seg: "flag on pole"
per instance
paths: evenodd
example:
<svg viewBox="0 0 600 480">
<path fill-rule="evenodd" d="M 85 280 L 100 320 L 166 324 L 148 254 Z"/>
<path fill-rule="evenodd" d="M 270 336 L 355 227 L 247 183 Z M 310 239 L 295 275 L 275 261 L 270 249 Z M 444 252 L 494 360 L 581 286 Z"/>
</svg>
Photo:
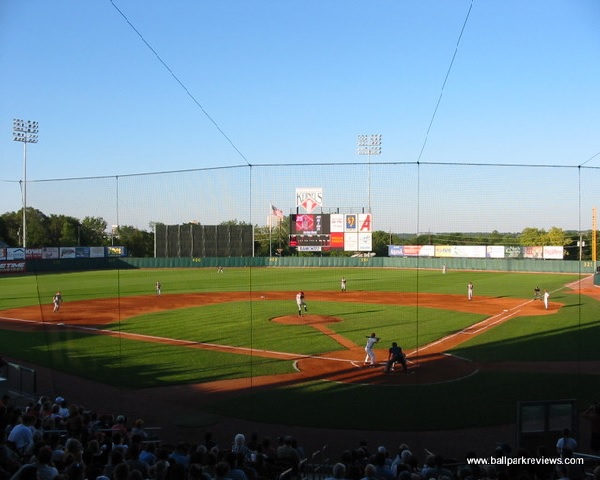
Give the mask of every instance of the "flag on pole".
<svg viewBox="0 0 600 480">
<path fill-rule="evenodd" d="M 272 215 L 273 215 L 279 218 L 283 218 L 284 216 L 284 214 L 282 210 L 276 207 L 272 204 L 271 205 L 271 209 Z"/>
</svg>

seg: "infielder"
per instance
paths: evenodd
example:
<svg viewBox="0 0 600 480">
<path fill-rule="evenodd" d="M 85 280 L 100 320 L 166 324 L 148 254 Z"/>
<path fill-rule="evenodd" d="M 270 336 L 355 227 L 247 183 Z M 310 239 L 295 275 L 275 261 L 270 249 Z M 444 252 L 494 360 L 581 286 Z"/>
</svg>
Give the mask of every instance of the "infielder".
<svg viewBox="0 0 600 480">
<path fill-rule="evenodd" d="M 467 293 L 468 299 L 470 302 L 473 298 L 473 283 L 471 282 L 469 282 L 467 288 Z"/>
<path fill-rule="evenodd" d="M 59 312 L 61 303 L 62 303 L 62 296 L 60 292 L 61 291 L 57 291 L 55 295 L 53 297 L 53 312 Z"/>
<path fill-rule="evenodd" d="M 342 277 L 341 281 L 341 285 L 340 286 L 342 292 L 345 292 L 346 290 L 346 281 L 345 277 Z"/>
<path fill-rule="evenodd" d="M 366 356 L 364 362 L 365 365 L 368 364 L 371 366 L 375 366 L 375 354 L 373 350 L 373 346 L 381 340 L 377 337 L 375 333 L 370 334 L 372 335 L 366 337 L 367 339 L 365 348 Z"/>
<path fill-rule="evenodd" d="M 305 313 L 306 311 L 307 313 L 307 306 L 305 302 L 305 297 L 304 292 L 301 291 L 296 294 L 296 301 L 298 309 L 298 315 L 301 316 L 303 315 L 302 310 L 303 308 Z"/>
</svg>

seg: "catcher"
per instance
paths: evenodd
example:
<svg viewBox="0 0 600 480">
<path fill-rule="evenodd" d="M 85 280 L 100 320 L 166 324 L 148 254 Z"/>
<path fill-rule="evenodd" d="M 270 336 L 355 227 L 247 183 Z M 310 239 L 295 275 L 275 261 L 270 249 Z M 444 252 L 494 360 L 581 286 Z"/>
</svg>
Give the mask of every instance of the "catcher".
<svg viewBox="0 0 600 480">
<path fill-rule="evenodd" d="M 393 342 L 391 347 L 389 349 L 389 353 L 387 362 L 384 368 L 384 373 L 389 373 L 394 371 L 394 365 L 399 362 L 402 365 L 404 373 L 408 373 L 407 363 L 406 362 L 406 357 L 402 350 L 401 346 L 398 346 L 397 342 Z"/>
</svg>

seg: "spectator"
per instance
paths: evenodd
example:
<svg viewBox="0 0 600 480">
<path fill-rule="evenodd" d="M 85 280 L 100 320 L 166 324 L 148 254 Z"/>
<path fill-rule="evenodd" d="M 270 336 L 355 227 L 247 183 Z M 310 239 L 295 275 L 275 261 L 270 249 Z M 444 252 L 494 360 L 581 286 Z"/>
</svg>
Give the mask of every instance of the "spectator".
<svg viewBox="0 0 600 480">
<path fill-rule="evenodd" d="M 230 473 L 230 468 L 228 463 L 224 461 L 220 461 L 216 466 L 214 480 L 231 480 Z"/>
<path fill-rule="evenodd" d="M 169 455 L 169 459 L 178 464 L 183 466 L 186 470 L 189 465 L 188 446 L 183 443 L 178 443 L 173 452 Z"/>
<path fill-rule="evenodd" d="M 123 439 L 123 443 L 128 444 L 129 442 L 129 432 L 126 423 L 127 421 L 125 415 L 118 415 L 114 424 L 111 427 L 113 437 L 115 433 L 119 433 L 122 439 Z"/>
<path fill-rule="evenodd" d="M 138 470 L 142 475 L 144 479 L 149 477 L 149 465 L 145 462 L 139 459 L 140 451 L 139 444 L 133 443 L 135 444 L 130 445 L 125 454 L 125 462 L 129 467 L 131 472 L 133 470 Z"/>
<path fill-rule="evenodd" d="M 139 418 L 135 421 L 134 425 L 131 430 L 131 435 L 132 439 L 135 436 L 139 437 L 141 441 L 145 441 L 149 439 L 149 435 L 147 431 L 145 430 L 144 429 L 144 421 Z"/>
<path fill-rule="evenodd" d="M 189 469 L 188 472 L 187 480 L 212 480 L 212 477 L 211 477 L 207 474 L 203 472 L 202 467 L 201 465 L 193 463 L 194 464 L 191 464 Z"/>
<path fill-rule="evenodd" d="M 124 455 L 127 450 L 128 446 L 124 441 L 124 439 L 120 432 L 116 431 L 118 432 L 113 432 L 111 436 L 111 451 L 117 449 L 122 450 L 122 451 Z"/>
<path fill-rule="evenodd" d="M 204 444 L 206 447 L 209 452 L 213 447 L 218 447 L 217 443 L 213 440 L 212 432 L 207 432 L 206 431 L 204 439 L 205 438 Z"/>
<path fill-rule="evenodd" d="M 79 462 L 74 462 L 68 466 L 65 470 L 64 480 L 85 480 L 85 469 L 83 464 Z"/>
<path fill-rule="evenodd" d="M 229 452 L 224 459 L 229 465 L 229 477 L 233 480 L 248 480 L 248 477 L 245 472 L 243 468 L 245 465 L 245 457 L 243 452 Z"/>
<path fill-rule="evenodd" d="M 243 455 L 246 461 L 250 461 L 252 452 L 246 444 L 245 437 L 243 434 L 239 433 L 235 435 L 233 444 L 231 450 L 234 454 L 238 454 L 238 453 Z"/>
<path fill-rule="evenodd" d="M 217 454 L 213 451 L 209 451 L 206 456 L 206 462 L 203 468 L 203 472 L 210 476 L 212 478 L 216 478 L 216 467 L 218 463 L 218 459 Z"/>
<path fill-rule="evenodd" d="M 565 454 L 574 452 L 577 448 L 577 441 L 570 435 L 570 431 L 568 428 L 564 428 L 562 434 L 561 438 L 558 439 L 556 446 L 557 452 L 560 456 L 564 458 Z"/>
<path fill-rule="evenodd" d="M 81 443 L 78 439 L 74 438 L 69 438 L 65 444 L 65 455 L 71 455 L 76 463 L 83 463 L 83 447 Z"/>
<path fill-rule="evenodd" d="M 341 480 L 345 478 L 346 470 L 346 466 L 342 463 L 336 463 L 332 468 L 332 474 L 331 476 L 326 478 L 325 480 Z"/>
<path fill-rule="evenodd" d="M 69 405 L 66 399 L 60 396 L 55 399 L 55 403 L 58 407 L 58 414 L 59 414 L 61 418 L 66 419 L 69 417 L 70 413 Z"/>
<path fill-rule="evenodd" d="M 19 415 L 17 418 L 17 424 L 11 429 L 7 439 L 8 441 L 8 445 L 12 447 L 15 451 L 15 452 L 21 456 L 25 456 L 31 452 L 33 445 L 33 431 L 31 427 L 32 418 Z"/>
<path fill-rule="evenodd" d="M 423 478 L 428 479 L 433 478 L 437 478 L 441 476 L 445 476 L 449 478 L 453 478 L 453 474 L 450 470 L 443 467 L 443 456 L 439 454 L 432 454 L 427 456 L 425 464 L 420 473 Z"/>
<path fill-rule="evenodd" d="M 264 437 L 262 441 L 262 454 L 264 459 L 266 463 L 270 464 L 274 463 L 277 457 L 277 451 L 273 446 L 270 437 Z"/>
<path fill-rule="evenodd" d="M 365 466 L 364 471 L 364 477 L 360 480 L 379 480 L 377 476 L 376 470 L 375 466 L 369 463 Z"/>
<path fill-rule="evenodd" d="M 113 475 L 114 471 L 118 465 L 124 462 L 124 454 L 122 450 L 119 449 L 110 451 L 109 461 L 104 468 L 104 475 L 110 478 L 114 478 Z"/>
<path fill-rule="evenodd" d="M 392 472 L 391 468 L 387 465 L 386 460 L 386 455 L 384 451 L 380 450 L 373 456 L 373 464 L 375 468 L 376 472 L 376 476 L 381 480 L 393 480 L 396 478 Z"/>
<path fill-rule="evenodd" d="M 59 473 L 57 468 L 52 464 L 52 450 L 50 446 L 42 446 L 37 452 L 35 465 L 36 465 L 38 472 L 38 476 L 39 480 L 55 480 Z"/>
<path fill-rule="evenodd" d="M 150 477 L 154 480 L 166 480 L 169 464 L 169 462 L 165 460 L 157 460 L 154 466 L 151 467 L 150 472 Z"/>
<path fill-rule="evenodd" d="M 39 480 L 38 471 L 35 465 L 31 464 L 25 464 L 12 476 L 10 480 Z"/>
<path fill-rule="evenodd" d="M 299 454 L 297 450 L 293 446 L 293 438 L 289 435 L 283 438 L 283 444 L 277 448 L 277 454 L 276 458 L 278 462 L 284 463 L 290 466 L 297 467 L 301 459 Z"/>
<path fill-rule="evenodd" d="M 142 448 L 140 452 L 139 459 L 144 462 L 151 466 L 155 464 L 157 460 L 156 451 L 156 445 L 152 442 L 142 444 Z"/>
</svg>

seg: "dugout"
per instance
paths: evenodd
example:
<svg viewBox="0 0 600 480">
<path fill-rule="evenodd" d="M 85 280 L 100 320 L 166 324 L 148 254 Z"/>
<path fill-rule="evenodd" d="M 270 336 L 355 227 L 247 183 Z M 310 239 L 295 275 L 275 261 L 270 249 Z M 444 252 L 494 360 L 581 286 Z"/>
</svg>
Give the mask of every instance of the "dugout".
<svg viewBox="0 0 600 480">
<path fill-rule="evenodd" d="M 518 403 L 517 420 L 517 447 L 526 449 L 533 454 L 539 446 L 543 445 L 547 447 L 551 453 L 555 452 L 556 443 L 561 436 L 564 428 L 569 428 L 572 436 L 577 439 L 578 433 L 576 399 L 564 399 L 562 400 L 532 401 L 523 401 Z"/>
</svg>

